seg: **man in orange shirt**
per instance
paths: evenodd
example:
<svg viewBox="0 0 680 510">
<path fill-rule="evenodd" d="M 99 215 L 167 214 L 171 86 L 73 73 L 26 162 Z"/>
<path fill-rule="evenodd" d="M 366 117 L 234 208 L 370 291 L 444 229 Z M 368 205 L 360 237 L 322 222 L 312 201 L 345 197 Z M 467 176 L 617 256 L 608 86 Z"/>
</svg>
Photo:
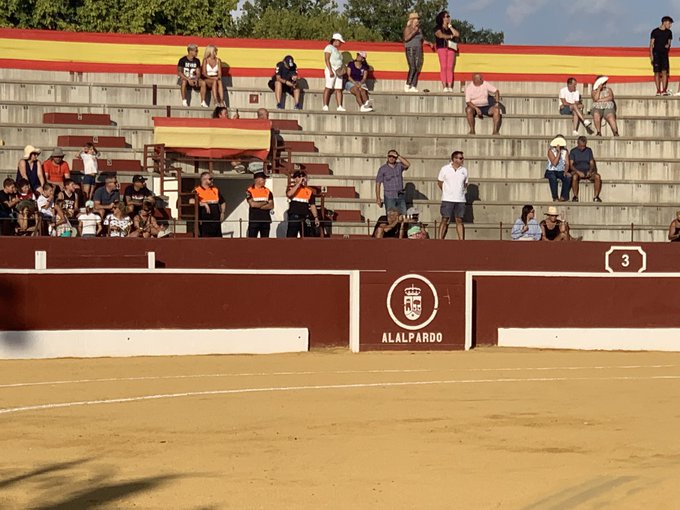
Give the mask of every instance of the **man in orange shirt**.
<svg viewBox="0 0 680 510">
<path fill-rule="evenodd" d="M 259 233 L 260 238 L 268 238 L 270 234 L 271 221 L 271 216 L 270 211 L 274 208 L 273 193 L 265 186 L 266 180 L 266 176 L 263 172 L 254 173 L 254 184 L 247 189 L 247 201 L 250 207 L 249 211 L 248 238 L 257 238 Z"/>
<path fill-rule="evenodd" d="M 194 190 L 199 201 L 199 237 L 222 237 L 221 222 L 225 219 L 226 204 L 218 188 L 214 185 L 212 175 L 208 172 L 203 172 L 200 176 L 200 184 Z"/>
<path fill-rule="evenodd" d="M 43 169 L 46 180 L 54 186 L 57 191 L 63 188 L 65 179 L 70 179 L 70 168 L 68 164 L 64 159 L 64 151 L 57 146 L 52 153 L 51 157 L 43 162 Z"/>
</svg>

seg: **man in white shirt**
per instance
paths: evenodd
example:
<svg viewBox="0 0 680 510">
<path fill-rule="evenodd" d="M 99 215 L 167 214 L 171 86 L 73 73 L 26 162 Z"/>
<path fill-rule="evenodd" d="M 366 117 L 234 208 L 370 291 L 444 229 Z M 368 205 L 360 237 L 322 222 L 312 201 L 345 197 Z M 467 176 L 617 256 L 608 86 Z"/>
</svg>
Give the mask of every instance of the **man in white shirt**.
<svg viewBox="0 0 680 510">
<path fill-rule="evenodd" d="M 577 80 L 572 77 L 567 80 L 567 86 L 561 89 L 559 94 L 560 106 L 560 114 L 572 116 L 573 120 L 573 136 L 579 136 L 578 127 L 582 123 L 588 132 L 593 133 L 590 128 L 591 120 L 585 120 L 583 113 L 583 105 L 580 94 L 577 89 Z"/>
<path fill-rule="evenodd" d="M 465 195 L 468 182 L 468 170 L 463 166 L 464 160 L 463 152 L 459 151 L 454 151 L 451 156 L 451 162 L 443 167 L 440 172 L 438 178 L 438 185 L 442 192 L 442 201 L 440 210 L 441 218 L 441 222 L 439 230 L 439 239 L 445 239 L 448 230 L 448 226 L 451 218 L 455 218 L 457 236 L 459 240 L 464 240 L 465 236 L 465 231 L 463 223 L 463 219 L 466 209 L 466 199 Z"/>
</svg>

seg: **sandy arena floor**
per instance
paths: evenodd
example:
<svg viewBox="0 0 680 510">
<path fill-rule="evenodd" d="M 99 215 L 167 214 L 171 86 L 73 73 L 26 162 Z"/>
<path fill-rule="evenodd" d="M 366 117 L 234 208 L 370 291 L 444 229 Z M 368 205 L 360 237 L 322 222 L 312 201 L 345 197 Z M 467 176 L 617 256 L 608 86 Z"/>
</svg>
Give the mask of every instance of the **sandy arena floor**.
<svg viewBox="0 0 680 510">
<path fill-rule="evenodd" d="M 344 352 L 318 352 L 300 355 L 27 361 L 0 362 L 0 508 L 78 509 L 82 508 L 199 509 L 418 509 L 601 509 L 680 508 L 680 354 L 546 352 L 481 349 L 470 353 L 420 354 L 351 354 Z"/>
</svg>

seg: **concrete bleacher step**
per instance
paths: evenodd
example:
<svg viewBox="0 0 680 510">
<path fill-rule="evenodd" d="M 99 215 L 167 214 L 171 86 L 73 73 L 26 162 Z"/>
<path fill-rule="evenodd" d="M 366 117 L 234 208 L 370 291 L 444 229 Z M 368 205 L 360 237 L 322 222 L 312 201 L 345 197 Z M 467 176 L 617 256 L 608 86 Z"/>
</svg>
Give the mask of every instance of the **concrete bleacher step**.
<svg viewBox="0 0 680 510">
<path fill-rule="evenodd" d="M 298 162 L 294 154 L 293 157 L 293 161 L 296 167 L 297 168 L 304 171 L 309 175 L 330 175 L 331 171 L 329 165 L 326 163 L 318 163 Z M 309 154 L 305 154 L 305 158 L 307 158 Z"/>
<path fill-rule="evenodd" d="M 270 119 L 272 124 L 272 128 L 277 130 L 298 131 L 303 130 L 299 123 L 297 119 L 289 119 L 273 118 L 275 119 Z"/>
<path fill-rule="evenodd" d="M 113 173 L 122 172 L 139 173 L 142 169 L 140 160 L 124 159 L 98 159 L 98 168 L 99 172 L 108 172 Z M 72 163 L 72 170 L 77 171 L 83 171 L 83 161 L 80 159 L 74 159 Z"/>
<path fill-rule="evenodd" d="M 91 126 L 108 126 L 112 124 L 110 114 L 82 113 L 54 112 L 49 113 L 44 113 L 42 117 L 42 122 L 45 124 L 65 124 Z"/>
<path fill-rule="evenodd" d="M 333 208 L 326 204 L 326 209 L 332 209 L 334 213 L 333 217 L 333 221 L 337 222 L 352 223 L 359 223 L 363 222 L 363 218 L 360 210 L 344 209 L 337 209 Z"/>
<path fill-rule="evenodd" d="M 325 196 L 333 198 L 359 198 L 359 194 L 357 192 L 354 186 L 322 186 L 325 190 Z M 316 188 L 321 189 L 319 186 L 315 186 Z"/>
<path fill-rule="evenodd" d="M 284 147 L 290 150 L 294 153 L 314 153 L 318 152 L 318 148 L 316 147 L 315 142 L 306 140 L 290 140 L 284 137 Z"/>
<path fill-rule="evenodd" d="M 124 136 L 113 136 L 81 135 L 60 135 L 57 139 L 57 145 L 61 147 L 83 147 L 85 144 L 90 143 L 94 144 L 97 148 L 125 148 L 130 147 Z"/>
</svg>

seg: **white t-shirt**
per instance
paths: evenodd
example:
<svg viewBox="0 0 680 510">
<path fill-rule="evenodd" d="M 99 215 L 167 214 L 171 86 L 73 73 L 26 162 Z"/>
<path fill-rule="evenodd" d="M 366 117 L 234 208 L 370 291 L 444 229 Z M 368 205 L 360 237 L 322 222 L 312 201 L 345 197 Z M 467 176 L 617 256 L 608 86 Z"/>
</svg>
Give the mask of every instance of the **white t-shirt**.
<svg viewBox="0 0 680 510">
<path fill-rule="evenodd" d="M 53 217 L 53 205 L 50 198 L 48 199 L 42 195 L 37 198 L 37 204 L 39 212 L 44 216 L 49 217 Z M 49 206 L 46 209 L 45 206 Z"/>
<path fill-rule="evenodd" d="M 332 45 L 333 44 L 329 44 L 324 48 L 324 53 L 330 53 L 330 62 L 331 68 L 335 71 L 341 68 L 343 64 L 343 60 L 342 55 L 338 48 Z"/>
<path fill-rule="evenodd" d="M 451 164 L 446 164 L 441 170 L 438 177 L 439 181 L 443 182 L 442 197 L 442 202 L 449 202 L 466 203 L 465 192 L 468 182 L 468 172 L 466 168 L 462 166 L 455 170 Z"/>
<path fill-rule="evenodd" d="M 98 170 L 97 158 L 93 155 L 84 152 L 79 155 L 83 161 L 84 169 L 84 175 L 96 175 Z"/>
<path fill-rule="evenodd" d="M 121 219 L 117 218 L 111 214 L 105 218 L 104 225 L 109 227 L 109 237 L 127 237 L 132 226 L 132 220 L 128 216 L 124 216 Z"/>
<path fill-rule="evenodd" d="M 97 213 L 91 212 L 93 213 L 83 213 L 78 216 L 78 220 L 83 223 L 82 232 L 83 235 L 96 235 L 97 231 L 97 225 L 101 222 L 101 218 Z"/>
<path fill-rule="evenodd" d="M 580 101 L 580 93 L 576 90 L 572 92 L 567 88 L 569 87 L 565 87 L 560 90 L 559 97 L 560 99 L 564 99 L 568 104 L 572 105 Z"/>
</svg>

